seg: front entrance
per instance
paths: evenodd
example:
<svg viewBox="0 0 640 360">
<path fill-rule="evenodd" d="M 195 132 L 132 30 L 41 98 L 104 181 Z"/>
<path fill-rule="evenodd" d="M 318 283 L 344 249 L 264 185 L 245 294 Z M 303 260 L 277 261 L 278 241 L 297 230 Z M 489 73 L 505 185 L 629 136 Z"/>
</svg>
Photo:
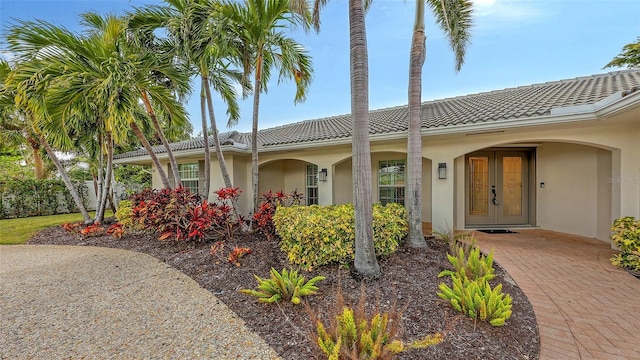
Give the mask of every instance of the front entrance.
<svg viewBox="0 0 640 360">
<path fill-rule="evenodd" d="M 530 163 L 533 154 L 533 150 L 506 150 L 491 150 L 481 151 L 469 154 L 465 157 L 466 163 L 465 167 L 466 225 L 477 226 L 514 225 L 525 225 L 530 223 L 529 214 L 530 188 L 529 189 Z"/>
</svg>

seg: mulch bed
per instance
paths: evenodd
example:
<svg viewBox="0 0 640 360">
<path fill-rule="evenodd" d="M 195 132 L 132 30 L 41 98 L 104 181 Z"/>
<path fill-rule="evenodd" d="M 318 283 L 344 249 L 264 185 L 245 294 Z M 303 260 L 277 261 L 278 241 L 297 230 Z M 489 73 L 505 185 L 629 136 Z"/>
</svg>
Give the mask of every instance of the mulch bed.
<svg viewBox="0 0 640 360">
<path fill-rule="evenodd" d="M 458 313 L 446 302 L 436 296 L 441 279 L 437 278 L 439 272 L 449 267 L 446 255 L 448 245 L 433 239 L 428 239 L 429 249 L 414 249 L 402 248 L 394 254 L 379 260 L 383 275 L 379 280 L 364 282 L 368 306 L 379 306 L 383 311 L 392 309 L 394 303 L 403 314 L 401 340 L 412 341 L 431 333 L 441 332 L 445 335 L 443 343 L 427 349 L 414 349 L 398 354 L 397 359 L 538 359 L 540 347 L 539 334 L 533 309 L 524 294 L 504 270 L 497 264 L 495 284 L 502 283 L 504 291 L 513 297 L 513 315 L 503 327 L 495 328 L 484 322 L 476 322 Z M 108 235 L 84 238 L 80 235 L 68 233 L 60 227 L 53 227 L 36 234 L 28 243 L 34 244 L 84 245 L 126 249 L 149 254 L 182 271 L 220 299 L 243 319 L 250 328 L 261 336 L 285 359 L 325 359 L 310 336 L 313 325 L 304 306 L 284 302 L 277 305 L 259 303 L 252 297 L 237 290 L 256 287 L 255 274 L 263 278 L 268 276 L 271 266 L 279 271 L 290 267 L 284 254 L 279 250 L 276 242 L 243 235 L 225 241 L 224 250 L 218 252 L 219 257 L 210 254 L 211 243 L 184 242 L 180 243 L 158 241 L 156 236 L 143 233 L 130 233 L 118 239 Z M 356 304 L 362 285 L 351 277 L 347 268 L 335 266 L 324 266 L 307 273 L 303 269 L 307 279 L 319 275 L 326 276 L 326 280 L 319 282 L 320 294 L 303 298 L 309 308 L 320 313 L 332 311 L 338 285 L 349 304 Z M 248 247 L 253 252 L 240 259 L 240 266 L 227 263 L 226 256 L 235 246 Z"/>
</svg>

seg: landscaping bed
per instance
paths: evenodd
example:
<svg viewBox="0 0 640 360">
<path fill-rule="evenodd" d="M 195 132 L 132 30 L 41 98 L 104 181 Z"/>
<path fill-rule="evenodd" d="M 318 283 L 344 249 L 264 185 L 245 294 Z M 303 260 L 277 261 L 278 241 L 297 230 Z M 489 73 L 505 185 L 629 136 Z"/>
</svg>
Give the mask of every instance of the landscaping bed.
<svg viewBox="0 0 640 360">
<path fill-rule="evenodd" d="M 439 272 L 450 267 L 446 257 L 448 246 L 439 240 L 428 239 L 429 249 L 409 249 L 402 247 L 395 253 L 379 260 L 383 273 L 381 279 L 364 283 L 369 306 L 379 305 L 383 311 L 392 309 L 395 301 L 397 309 L 403 313 L 401 340 L 412 341 L 431 333 L 444 332 L 444 342 L 427 349 L 412 349 L 398 355 L 396 359 L 539 359 L 539 336 L 534 312 L 526 297 L 504 270 L 496 263 L 496 277 L 491 284 L 502 283 L 504 292 L 513 297 L 513 314 L 503 327 L 493 327 L 484 322 L 472 320 L 458 313 L 445 301 L 437 297 L 438 286 L 445 278 L 436 278 Z M 84 245 L 125 249 L 149 254 L 182 271 L 220 299 L 243 319 L 250 328 L 261 336 L 285 359 L 325 359 L 312 340 L 313 325 L 304 306 L 283 302 L 276 305 L 258 303 L 254 297 L 237 292 L 241 290 L 256 287 L 255 275 L 268 278 L 270 267 L 280 270 L 290 267 L 284 254 L 279 250 L 277 242 L 264 240 L 255 236 L 238 235 L 233 239 L 227 239 L 215 256 L 211 254 L 211 242 L 180 242 L 158 241 L 157 236 L 145 233 L 129 233 L 118 239 L 108 235 L 85 237 L 67 232 L 62 227 L 54 227 L 39 232 L 27 243 L 34 244 Z M 319 293 L 302 299 L 314 311 L 326 314 L 333 306 L 338 285 L 349 304 L 355 305 L 361 290 L 361 283 L 351 279 L 348 268 L 336 266 L 322 266 L 310 272 L 300 270 L 309 279 L 320 274 L 327 279 L 318 283 Z M 240 266 L 229 263 L 225 257 L 236 246 L 250 248 L 252 252 L 239 259 Z"/>
</svg>

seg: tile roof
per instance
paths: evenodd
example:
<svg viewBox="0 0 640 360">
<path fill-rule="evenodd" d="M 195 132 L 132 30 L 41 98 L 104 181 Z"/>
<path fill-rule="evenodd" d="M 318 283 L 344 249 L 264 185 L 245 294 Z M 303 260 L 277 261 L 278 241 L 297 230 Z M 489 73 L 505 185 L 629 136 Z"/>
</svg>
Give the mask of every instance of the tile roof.
<svg viewBox="0 0 640 360">
<path fill-rule="evenodd" d="M 531 120 L 541 116 L 551 115 L 551 108 L 590 104 L 595 103 L 618 91 L 632 92 L 640 88 L 640 70 L 624 70 L 614 72 L 480 93 L 424 102 L 422 104 L 422 129 L 430 129 L 472 124 L 481 124 L 504 120 Z M 266 147 L 284 144 L 292 144 L 351 137 L 351 118 L 349 114 L 303 121 L 286 125 L 260 130 L 258 134 L 259 146 Z M 407 131 L 408 105 L 370 111 L 370 134 L 380 134 Z M 221 142 L 231 144 L 235 143 L 250 144 L 251 133 L 240 133 L 234 132 L 220 134 Z M 176 151 L 203 148 L 203 138 L 197 138 L 172 144 L 172 150 Z M 142 149 L 136 151 L 118 155 L 118 159 L 145 155 L 146 151 Z M 160 153 L 165 151 L 162 146 L 153 148 Z"/>
</svg>

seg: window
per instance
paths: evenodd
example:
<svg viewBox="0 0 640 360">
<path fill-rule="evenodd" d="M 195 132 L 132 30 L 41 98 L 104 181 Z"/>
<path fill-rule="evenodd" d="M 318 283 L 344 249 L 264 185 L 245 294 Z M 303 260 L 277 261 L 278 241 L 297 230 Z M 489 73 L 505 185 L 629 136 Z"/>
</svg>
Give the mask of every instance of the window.
<svg viewBox="0 0 640 360">
<path fill-rule="evenodd" d="M 404 206 L 405 200 L 405 160 L 385 160 L 379 162 L 378 182 L 379 190 L 379 202 L 384 205 L 388 203 L 398 203 Z"/>
<path fill-rule="evenodd" d="M 178 164 L 179 174 L 184 188 L 195 194 L 199 192 L 199 163 L 184 163 L 184 164 Z"/>
<path fill-rule="evenodd" d="M 318 165 L 307 165 L 306 176 L 306 201 L 307 205 L 311 205 L 318 204 Z"/>
</svg>

